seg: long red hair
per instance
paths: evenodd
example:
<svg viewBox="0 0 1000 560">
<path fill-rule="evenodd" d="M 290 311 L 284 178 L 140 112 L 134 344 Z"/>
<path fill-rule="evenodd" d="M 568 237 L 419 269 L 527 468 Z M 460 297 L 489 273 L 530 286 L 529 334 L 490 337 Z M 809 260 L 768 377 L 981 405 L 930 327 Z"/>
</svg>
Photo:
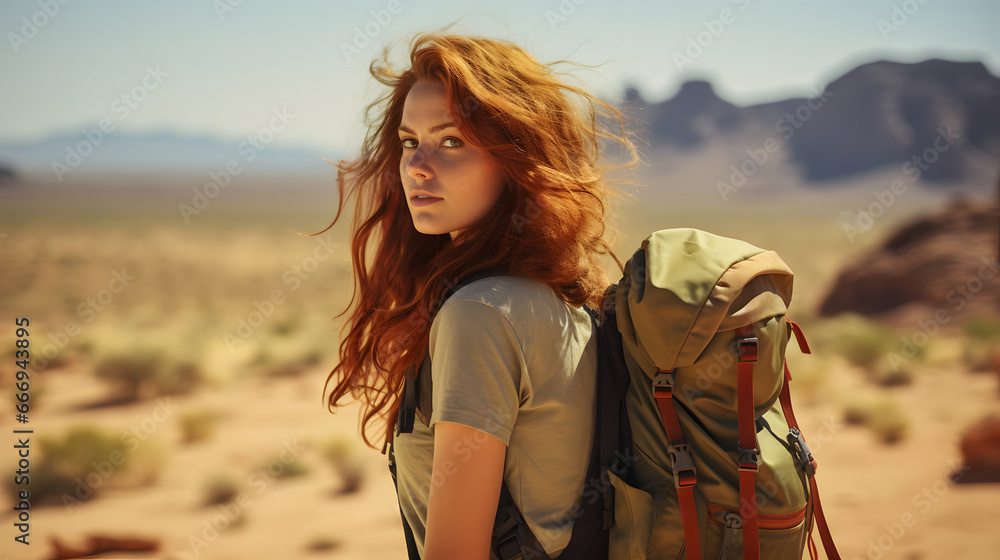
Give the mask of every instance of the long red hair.
<svg viewBox="0 0 1000 560">
<path fill-rule="evenodd" d="M 464 275 L 502 263 L 516 276 L 533 278 L 550 286 L 568 305 L 601 308 L 608 279 L 598 262 L 601 255 L 610 254 L 621 270 L 623 266 L 605 239 L 606 188 L 603 170 L 637 163 L 639 156 L 627 133 L 621 112 L 582 89 L 561 82 L 553 71 L 512 42 L 427 31 L 410 40 L 410 69 L 395 74 L 388 62 L 388 48 L 370 67 L 371 76 L 389 88 L 389 93 L 366 107 L 364 119 L 368 132 L 357 159 L 336 163 L 340 196 L 338 212 L 328 229 L 339 220 L 345 199 L 357 195 L 351 231 L 351 254 L 356 284 L 346 314 L 359 294 L 340 344 L 340 361 L 328 376 L 324 390 L 331 380 L 337 381 L 326 403 L 332 412 L 347 394 L 362 401 L 361 436 L 367 445 L 374 447 L 367 434 L 371 420 L 382 420 L 386 442 L 392 437 L 405 368 L 421 363 L 442 291 Z M 505 192 L 489 213 L 452 240 L 449 234 L 431 235 L 419 233 L 413 225 L 398 172 L 403 148 L 397 133 L 406 96 L 417 79 L 444 83 L 450 109 L 463 136 L 475 145 L 488 149 L 502 167 L 507 181 Z M 624 165 L 598 167 L 601 138 L 620 143 L 632 159 Z M 616 120 L 623 133 L 610 133 L 599 117 Z M 576 94 L 581 103 L 573 103 L 567 94 Z"/>
</svg>

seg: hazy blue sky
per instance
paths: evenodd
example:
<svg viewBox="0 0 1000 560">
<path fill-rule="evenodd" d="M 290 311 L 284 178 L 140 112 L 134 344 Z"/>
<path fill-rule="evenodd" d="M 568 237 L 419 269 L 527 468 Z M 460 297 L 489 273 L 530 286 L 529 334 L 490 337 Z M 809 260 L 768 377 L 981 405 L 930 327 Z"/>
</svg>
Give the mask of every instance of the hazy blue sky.
<svg viewBox="0 0 1000 560">
<path fill-rule="evenodd" d="M 0 142 L 30 141 L 54 134 L 76 134 L 108 117 L 119 131 L 169 130 L 237 139 L 267 127 L 275 110 L 285 110 L 287 124 L 275 136 L 282 144 L 310 146 L 326 151 L 355 150 L 362 136 L 361 109 L 376 93 L 367 65 L 387 45 L 418 31 L 436 29 L 465 15 L 454 30 L 512 40 L 529 49 L 542 62 L 567 59 L 601 68 L 559 67 L 581 78 L 597 95 L 617 96 L 626 82 L 637 84 L 649 100 L 658 101 L 673 95 L 685 78 L 711 79 L 719 95 L 741 106 L 791 96 L 806 96 L 857 64 L 878 59 L 914 61 L 932 57 L 983 61 L 994 75 L 1000 75 L 1000 3 L 995 0 L 827 0 L 822 2 L 783 0 L 641 1 L 578 0 L 432 1 L 400 0 L 325 2 L 318 0 L 174 0 L 161 2 L 114 0 L 4 0 L 0 7 L 0 27 L 7 42 L 0 50 L 3 81 L 0 109 Z M 680 69 L 674 59 L 700 38 L 705 47 Z M 355 37 L 366 29 L 375 33 L 366 45 Z M 361 52 L 345 56 L 347 45 Z"/>
</svg>

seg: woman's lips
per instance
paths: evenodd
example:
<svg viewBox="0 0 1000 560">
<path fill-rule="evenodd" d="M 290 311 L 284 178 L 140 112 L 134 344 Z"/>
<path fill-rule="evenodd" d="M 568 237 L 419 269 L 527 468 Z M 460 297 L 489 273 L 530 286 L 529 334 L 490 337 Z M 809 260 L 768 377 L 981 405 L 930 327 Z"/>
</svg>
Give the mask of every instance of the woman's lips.
<svg viewBox="0 0 1000 560">
<path fill-rule="evenodd" d="M 433 197 L 427 198 L 420 198 L 416 196 L 411 198 L 411 204 L 416 207 L 421 207 L 430 205 L 442 200 L 442 198 Z"/>
</svg>

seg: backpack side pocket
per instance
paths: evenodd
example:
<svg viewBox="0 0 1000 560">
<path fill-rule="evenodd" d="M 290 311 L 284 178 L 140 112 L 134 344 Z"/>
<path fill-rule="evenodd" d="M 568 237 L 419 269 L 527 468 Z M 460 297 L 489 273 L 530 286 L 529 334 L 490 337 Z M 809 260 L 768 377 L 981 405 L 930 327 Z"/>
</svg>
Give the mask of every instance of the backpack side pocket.
<svg viewBox="0 0 1000 560">
<path fill-rule="evenodd" d="M 647 492 L 629 485 L 609 470 L 608 475 L 615 491 L 615 523 L 609 534 L 609 558 L 616 560 L 645 560 L 648 545 L 651 539 L 654 498 Z"/>
</svg>

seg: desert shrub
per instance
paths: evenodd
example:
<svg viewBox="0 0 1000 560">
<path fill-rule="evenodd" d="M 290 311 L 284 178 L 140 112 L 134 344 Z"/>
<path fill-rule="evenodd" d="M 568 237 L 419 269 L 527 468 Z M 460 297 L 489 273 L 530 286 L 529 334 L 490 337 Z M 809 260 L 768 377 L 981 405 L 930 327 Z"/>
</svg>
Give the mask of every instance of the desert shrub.
<svg viewBox="0 0 1000 560">
<path fill-rule="evenodd" d="M 317 553 L 330 552 L 338 549 L 341 545 L 341 541 L 325 536 L 317 536 L 305 546 L 305 550 L 310 553 Z"/>
<path fill-rule="evenodd" d="M 885 361 L 881 361 L 868 370 L 868 379 L 873 383 L 881 387 L 891 387 L 904 386 L 912 384 L 914 377 L 913 371 L 904 364 L 903 366 L 898 368 L 890 365 Z"/>
<path fill-rule="evenodd" d="M 1000 321 L 992 320 L 987 318 L 977 317 L 966 322 L 964 326 L 965 337 L 963 342 L 962 355 L 962 361 L 971 371 L 978 372 L 989 371 L 1000 355 Z"/>
<path fill-rule="evenodd" d="M 176 395 L 189 393 L 203 381 L 203 375 L 199 367 L 191 362 L 171 360 L 160 351 L 138 350 L 126 353 L 121 352 L 111 353 L 99 359 L 95 367 L 96 376 L 114 384 L 121 398 L 127 401 L 134 401 L 157 395 Z"/>
<path fill-rule="evenodd" d="M 257 472 L 261 473 L 265 478 L 272 477 L 280 479 L 285 478 L 293 478 L 306 475 L 309 471 L 300 457 L 293 457 L 290 461 L 284 458 L 279 454 L 266 461 L 258 468 Z"/>
<path fill-rule="evenodd" d="M 131 401 L 138 400 L 142 395 L 142 390 L 148 379 L 153 378 L 161 360 L 158 356 L 149 354 L 135 354 L 133 355 L 113 355 L 100 359 L 95 368 L 95 373 L 98 378 L 109 381 L 115 385 L 119 394 L 123 399 Z"/>
<path fill-rule="evenodd" d="M 341 483 L 338 493 L 347 494 L 359 491 L 365 479 L 365 471 L 363 462 L 355 446 L 348 439 L 341 436 L 337 436 L 330 439 L 325 446 L 323 451 L 324 457 L 332 466 L 340 479 Z"/>
<path fill-rule="evenodd" d="M 843 319 L 838 326 L 835 340 L 833 344 L 834 349 L 854 365 L 867 369 L 872 369 L 891 352 L 898 352 L 901 338 L 890 329 L 878 323 L 857 315 L 852 315 Z"/>
<path fill-rule="evenodd" d="M 208 477 L 203 486 L 204 493 L 203 504 L 207 506 L 214 505 L 225 504 L 230 502 L 236 498 L 241 490 L 240 484 L 236 477 L 228 472 L 216 472 Z"/>
<path fill-rule="evenodd" d="M 272 332 L 276 335 L 284 337 L 289 336 L 299 329 L 300 325 L 300 318 L 296 315 L 290 315 L 274 322 Z"/>
<path fill-rule="evenodd" d="M 975 317 L 968 320 L 964 325 L 965 334 L 969 337 L 974 339 L 988 341 L 995 341 L 1000 340 L 1000 320 L 983 317 Z"/>
<path fill-rule="evenodd" d="M 157 480 L 163 463 L 163 450 L 156 442 L 143 441 L 136 445 L 121 435 L 127 432 L 111 432 L 88 424 L 72 428 L 60 437 L 40 437 L 38 442 L 39 452 L 38 458 L 32 461 L 30 474 L 32 503 L 39 505 L 61 503 L 69 507 L 94 498 L 107 487 L 133 487 L 151 484 Z M 8 477 L 8 491 L 16 490 L 13 484 L 14 477 Z"/>
<path fill-rule="evenodd" d="M 214 434 L 216 425 L 219 415 L 215 411 L 207 410 L 184 413 L 179 420 L 182 439 L 183 443 L 193 443 L 203 441 L 208 439 Z"/>
<path fill-rule="evenodd" d="M 270 339 L 266 344 L 262 344 L 252 360 L 250 365 L 257 367 L 267 377 L 289 377 L 296 376 L 317 365 L 323 360 L 324 354 L 318 340 L 305 337 L 283 337 Z"/>
<path fill-rule="evenodd" d="M 846 423 L 854 425 L 863 425 L 870 429 L 880 442 L 887 444 L 893 444 L 901 441 L 908 435 L 909 419 L 905 411 L 894 399 L 884 398 L 864 398 L 848 403 L 844 408 L 844 418 Z"/>
</svg>

